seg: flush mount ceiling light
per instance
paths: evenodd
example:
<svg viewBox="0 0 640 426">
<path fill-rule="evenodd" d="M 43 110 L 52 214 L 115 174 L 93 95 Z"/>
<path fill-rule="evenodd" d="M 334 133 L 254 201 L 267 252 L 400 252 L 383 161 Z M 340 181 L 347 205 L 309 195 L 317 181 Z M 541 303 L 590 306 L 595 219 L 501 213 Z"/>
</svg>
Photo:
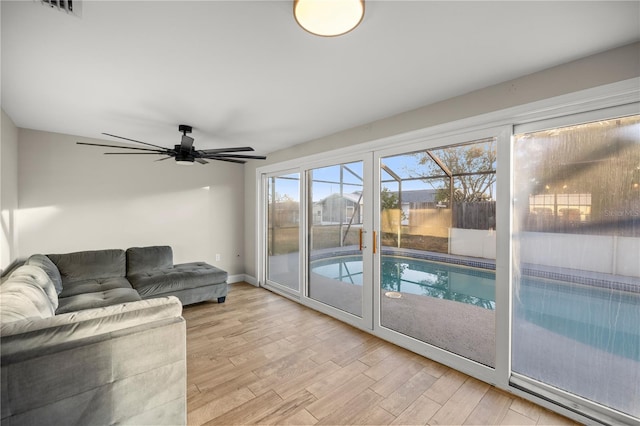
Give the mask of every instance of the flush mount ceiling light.
<svg viewBox="0 0 640 426">
<path fill-rule="evenodd" d="M 364 0 L 294 0 L 293 8 L 294 16 L 298 24 L 305 30 L 315 35 L 330 37 L 342 35 L 356 28 L 362 20 L 364 15 Z"/>
</svg>

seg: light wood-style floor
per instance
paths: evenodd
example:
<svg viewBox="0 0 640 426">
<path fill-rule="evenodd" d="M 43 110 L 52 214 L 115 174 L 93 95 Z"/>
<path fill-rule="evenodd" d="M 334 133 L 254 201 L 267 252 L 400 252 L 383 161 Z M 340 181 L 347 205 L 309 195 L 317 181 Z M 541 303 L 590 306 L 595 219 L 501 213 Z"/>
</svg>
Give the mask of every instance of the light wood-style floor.
<svg viewBox="0 0 640 426">
<path fill-rule="evenodd" d="M 459 372 L 417 355 L 266 290 L 243 283 L 230 285 L 230 292 L 224 304 L 206 303 L 184 307 L 183 315 L 187 322 L 187 363 L 188 425 L 216 424 L 223 425 L 237 424 L 342 425 L 350 424 L 371 425 L 399 424 L 406 425 L 440 424 L 525 425 L 565 425 L 573 422 L 536 405 L 504 392 Z"/>
</svg>

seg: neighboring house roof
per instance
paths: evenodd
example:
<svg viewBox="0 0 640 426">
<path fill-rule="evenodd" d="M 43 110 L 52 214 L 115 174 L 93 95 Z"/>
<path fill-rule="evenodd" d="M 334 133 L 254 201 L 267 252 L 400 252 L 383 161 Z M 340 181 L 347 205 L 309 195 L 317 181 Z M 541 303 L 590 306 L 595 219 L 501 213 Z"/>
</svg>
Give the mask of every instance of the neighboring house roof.
<svg viewBox="0 0 640 426">
<path fill-rule="evenodd" d="M 436 202 L 437 189 L 427 189 L 425 190 L 418 190 L 402 191 L 402 203 Z M 323 204 L 328 200 L 342 197 L 343 198 L 353 202 L 362 204 L 364 200 L 360 199 L 361 193 L 359 192 L 353 192 L 355 193 L 332 194 L 318 201 L 313 204 Z M 399 195 L 397 191 L 390 192 L 395 195 Z"/>
<path fill-rule="evenodd" d="M 402 191 L 402 204 L 408 203 L 431 202 L 436 202 L 437 189 L 427 189 L 425 190 L 418 190 Z M 393 195 L 398 195 L 398 191 L 393 191 Z"/>
<path fill-rule="evenodd" d="M 360 192 L 355 192 L 357 193 L 346 193 L 341 195 L 339 194 L 332 194 L 316 202 L 315 204 L 322 204 L 328 200 L 331 199 L 340 198 L 340 197 L 356 203 L 360 202 L 362 205 L 362 201 Z"/>
</svg>

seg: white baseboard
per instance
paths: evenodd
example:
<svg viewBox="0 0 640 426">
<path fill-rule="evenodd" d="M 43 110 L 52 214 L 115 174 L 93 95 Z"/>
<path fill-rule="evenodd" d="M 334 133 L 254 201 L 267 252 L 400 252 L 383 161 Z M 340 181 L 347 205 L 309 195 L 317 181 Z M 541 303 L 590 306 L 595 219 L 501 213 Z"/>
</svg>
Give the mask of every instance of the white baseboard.
<svg viewBox="0 0 640 426">
<path fill-rule="evenodd" d="M 232 275 L 228 276 L 227 282 L 230 284 L 238 282 L 246 282 L 257 287 L 258 287 L 258 283 L 256 279 L 256 278 L 246 274 L 235 274 L 237 275 Z"/>
</svg>

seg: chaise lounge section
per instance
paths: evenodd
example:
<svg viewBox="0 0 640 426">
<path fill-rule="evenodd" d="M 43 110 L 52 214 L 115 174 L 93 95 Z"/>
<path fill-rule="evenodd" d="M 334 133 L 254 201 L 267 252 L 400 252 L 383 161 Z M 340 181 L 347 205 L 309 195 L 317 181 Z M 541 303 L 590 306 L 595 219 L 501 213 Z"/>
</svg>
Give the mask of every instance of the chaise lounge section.
<svg viewBox="0 0 640 426">
<path fill-rule="evenodd" d="M 173 295 L 179 298 L 184 305 L 217 299 L 218 303 L 224 303 L 227 293 L 227 272 L 203 262 L 186 263 L 174 265 L 171 246 L 153 246 L 151 247 L 136 247 L 127 249 L 126 254 L 127 278 L 133 287 L 143 299 L 153 297 Z"/>
</svg>

